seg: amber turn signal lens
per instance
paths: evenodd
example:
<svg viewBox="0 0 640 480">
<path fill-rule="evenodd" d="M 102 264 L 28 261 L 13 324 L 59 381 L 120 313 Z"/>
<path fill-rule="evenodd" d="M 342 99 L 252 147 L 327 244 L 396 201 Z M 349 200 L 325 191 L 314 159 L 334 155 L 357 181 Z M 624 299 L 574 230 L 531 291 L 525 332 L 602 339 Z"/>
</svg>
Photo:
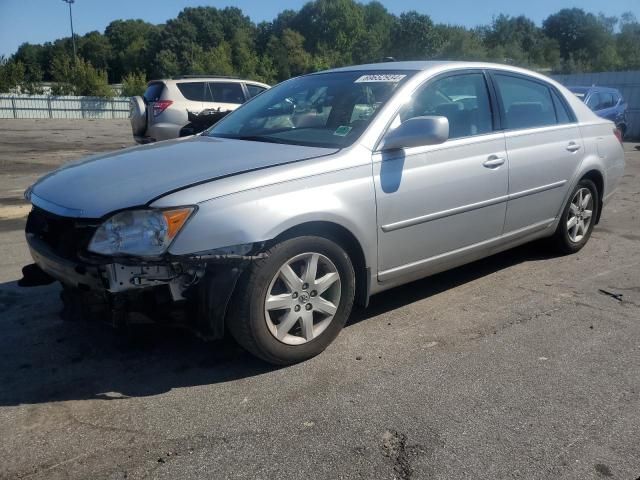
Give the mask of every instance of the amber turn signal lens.
<svg viewBox="0 0 640 480">
<path fill-rule="evenodd" d="M 163 215 L 168 226 L 167 235 L 169 239 L 173 239 L 180 230 L 193 211 L 193 208 L 182 208 L 184 209 L 169 210 L 163 211 Z"/>
</svg>

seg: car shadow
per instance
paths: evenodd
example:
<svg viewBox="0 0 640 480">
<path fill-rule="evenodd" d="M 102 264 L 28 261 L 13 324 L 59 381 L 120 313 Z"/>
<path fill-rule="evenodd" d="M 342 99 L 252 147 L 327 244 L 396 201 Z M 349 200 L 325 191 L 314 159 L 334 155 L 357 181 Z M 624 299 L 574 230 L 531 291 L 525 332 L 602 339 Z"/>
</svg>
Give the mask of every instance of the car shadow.
<svg viewBox="0 0 640 480">
<path fill-rule="evenodd" d="M 94 399 L 110 400 L 157 395 L 177 388 L 222 383 L 269 373 L 278 368 L 259 361 L 244 351 L 231 339 L 212 342 L 203 342 L 187 330 L 151 325 L 138 327 L 133 335 L 124 335 L 103 324 L 92 322 L 64 322 L 56 315 L 62 306 L 58 297 L 60 288 L 56 285 L 24 289 L 11 282 L 0 285 L 0 405 L 35 404 L 56 401 Z M 531 244 L 380 294 L 372 298 L 368 309 L 356 308 L 346 328 L 367 319 L 426 298 L 492 273 L 523 262 L 548 258 L 537 244 Z"/>
<path fill-rule="evenodd" d="M 550 259 L 556 256 L 546 244 L 544 240 L 539 240 L 447 271 L 388 290 L 372 297 L 367 308 L 357 308 L 352 314 L 348 322 L 347 327 L 358 323 L 369 318 L 377 316 L 424 299 L 504 269 L 524 262 Z"/>
</svg>

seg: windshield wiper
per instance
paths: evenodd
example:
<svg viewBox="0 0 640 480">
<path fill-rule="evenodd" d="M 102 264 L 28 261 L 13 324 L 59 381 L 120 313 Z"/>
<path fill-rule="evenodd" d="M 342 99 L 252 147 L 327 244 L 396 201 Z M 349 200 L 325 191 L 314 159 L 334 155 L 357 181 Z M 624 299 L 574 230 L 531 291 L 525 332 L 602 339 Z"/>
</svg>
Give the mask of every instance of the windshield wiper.
<svg viewBox="0 0 640 480">
<path fill-rule="evenodd" d="M 280 143 L 278 144 L 288 143 L 288 142 L 270 137 L 268 137 L 257 135 L 249 135 L 247 136 L 235 136 L 223 137 L 226 138 L 235 139 L 240 140 L 253 141 L 269 143 Z"/>
</svg>

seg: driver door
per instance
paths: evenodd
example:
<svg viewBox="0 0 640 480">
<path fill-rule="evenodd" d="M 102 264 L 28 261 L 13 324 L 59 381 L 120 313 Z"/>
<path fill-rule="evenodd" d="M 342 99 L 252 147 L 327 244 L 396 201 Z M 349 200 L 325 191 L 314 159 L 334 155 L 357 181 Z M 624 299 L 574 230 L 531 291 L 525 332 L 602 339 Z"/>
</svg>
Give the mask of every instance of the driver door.
<svg viewBox="0 0 640 480">
<path fill-rule="evenodd" d="M 438 77 L 418 89 L 414 94 L 410 103 L 402 109 L 390 129 L 415 116 L 432 115 L 448 117 L 451 137 L 444 144 L 373 153 L 373 163 L 377 205 L 379 276 L 380 282 L 406 281 L 408 277 L 417 278 L 449 268 L 455 264 L 464 263 L 483 250 L 482 243 L 501 236 L 505 219 L 508 184 L 508 163 L 503 132 L 494 131 L 494 118 L 486 79 L 483 71 L 465 71 Z"/>
</svg>

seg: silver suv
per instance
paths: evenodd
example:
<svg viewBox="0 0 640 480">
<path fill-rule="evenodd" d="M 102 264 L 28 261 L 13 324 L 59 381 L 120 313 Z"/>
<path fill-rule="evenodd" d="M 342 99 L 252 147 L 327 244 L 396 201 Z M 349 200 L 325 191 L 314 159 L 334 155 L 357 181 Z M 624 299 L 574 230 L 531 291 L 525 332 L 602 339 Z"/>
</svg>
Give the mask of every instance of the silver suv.
<svg viewBox="0 0 640 480">
<path fill-rule="evenodd" d="M 508 66 L 465 62 L 399 62 L 348 67 L 294 78 L 268 90 L 230 114 L 202 135 L 95 156 L 84 162 L 68 165 L 40 179 L 26 194 L 33 205 L 25 232 L 36 265 L 30 267 L 32 283 L 57 280 L 63 283 L 66 310 L 123 324 L 143 312 L 161 322 L 175 309 L 183 313 L 174 317 L 214 339 L 229 331 L 243 347 L 269 362 L 284 364 L 301 361 L 321 352 L 341 331 L 355 303 L 366 305 L 370 295 L 546 236 L 560 253 L 575 253 L 585 245 L 624 172 L 623 148 L 613 122 L 600 118 L 563 86 L 540 74 Z"/>
<path fill-rule="evenodd" d="M 142 144 L 169 139 L 179 138 L 181 130 L 189 123 L 188 112 L 196 114 L 204 110 L 216 110 L 222 112 L 233 111 L 247 100 L 266 90 L 269 86 L 259 82 L 223 77 L 184 76 L 168 80 L 150 81 L 142 97 L 132 97 L 130 101 L 130 120 L 135 141 Z"/>
</svg>

